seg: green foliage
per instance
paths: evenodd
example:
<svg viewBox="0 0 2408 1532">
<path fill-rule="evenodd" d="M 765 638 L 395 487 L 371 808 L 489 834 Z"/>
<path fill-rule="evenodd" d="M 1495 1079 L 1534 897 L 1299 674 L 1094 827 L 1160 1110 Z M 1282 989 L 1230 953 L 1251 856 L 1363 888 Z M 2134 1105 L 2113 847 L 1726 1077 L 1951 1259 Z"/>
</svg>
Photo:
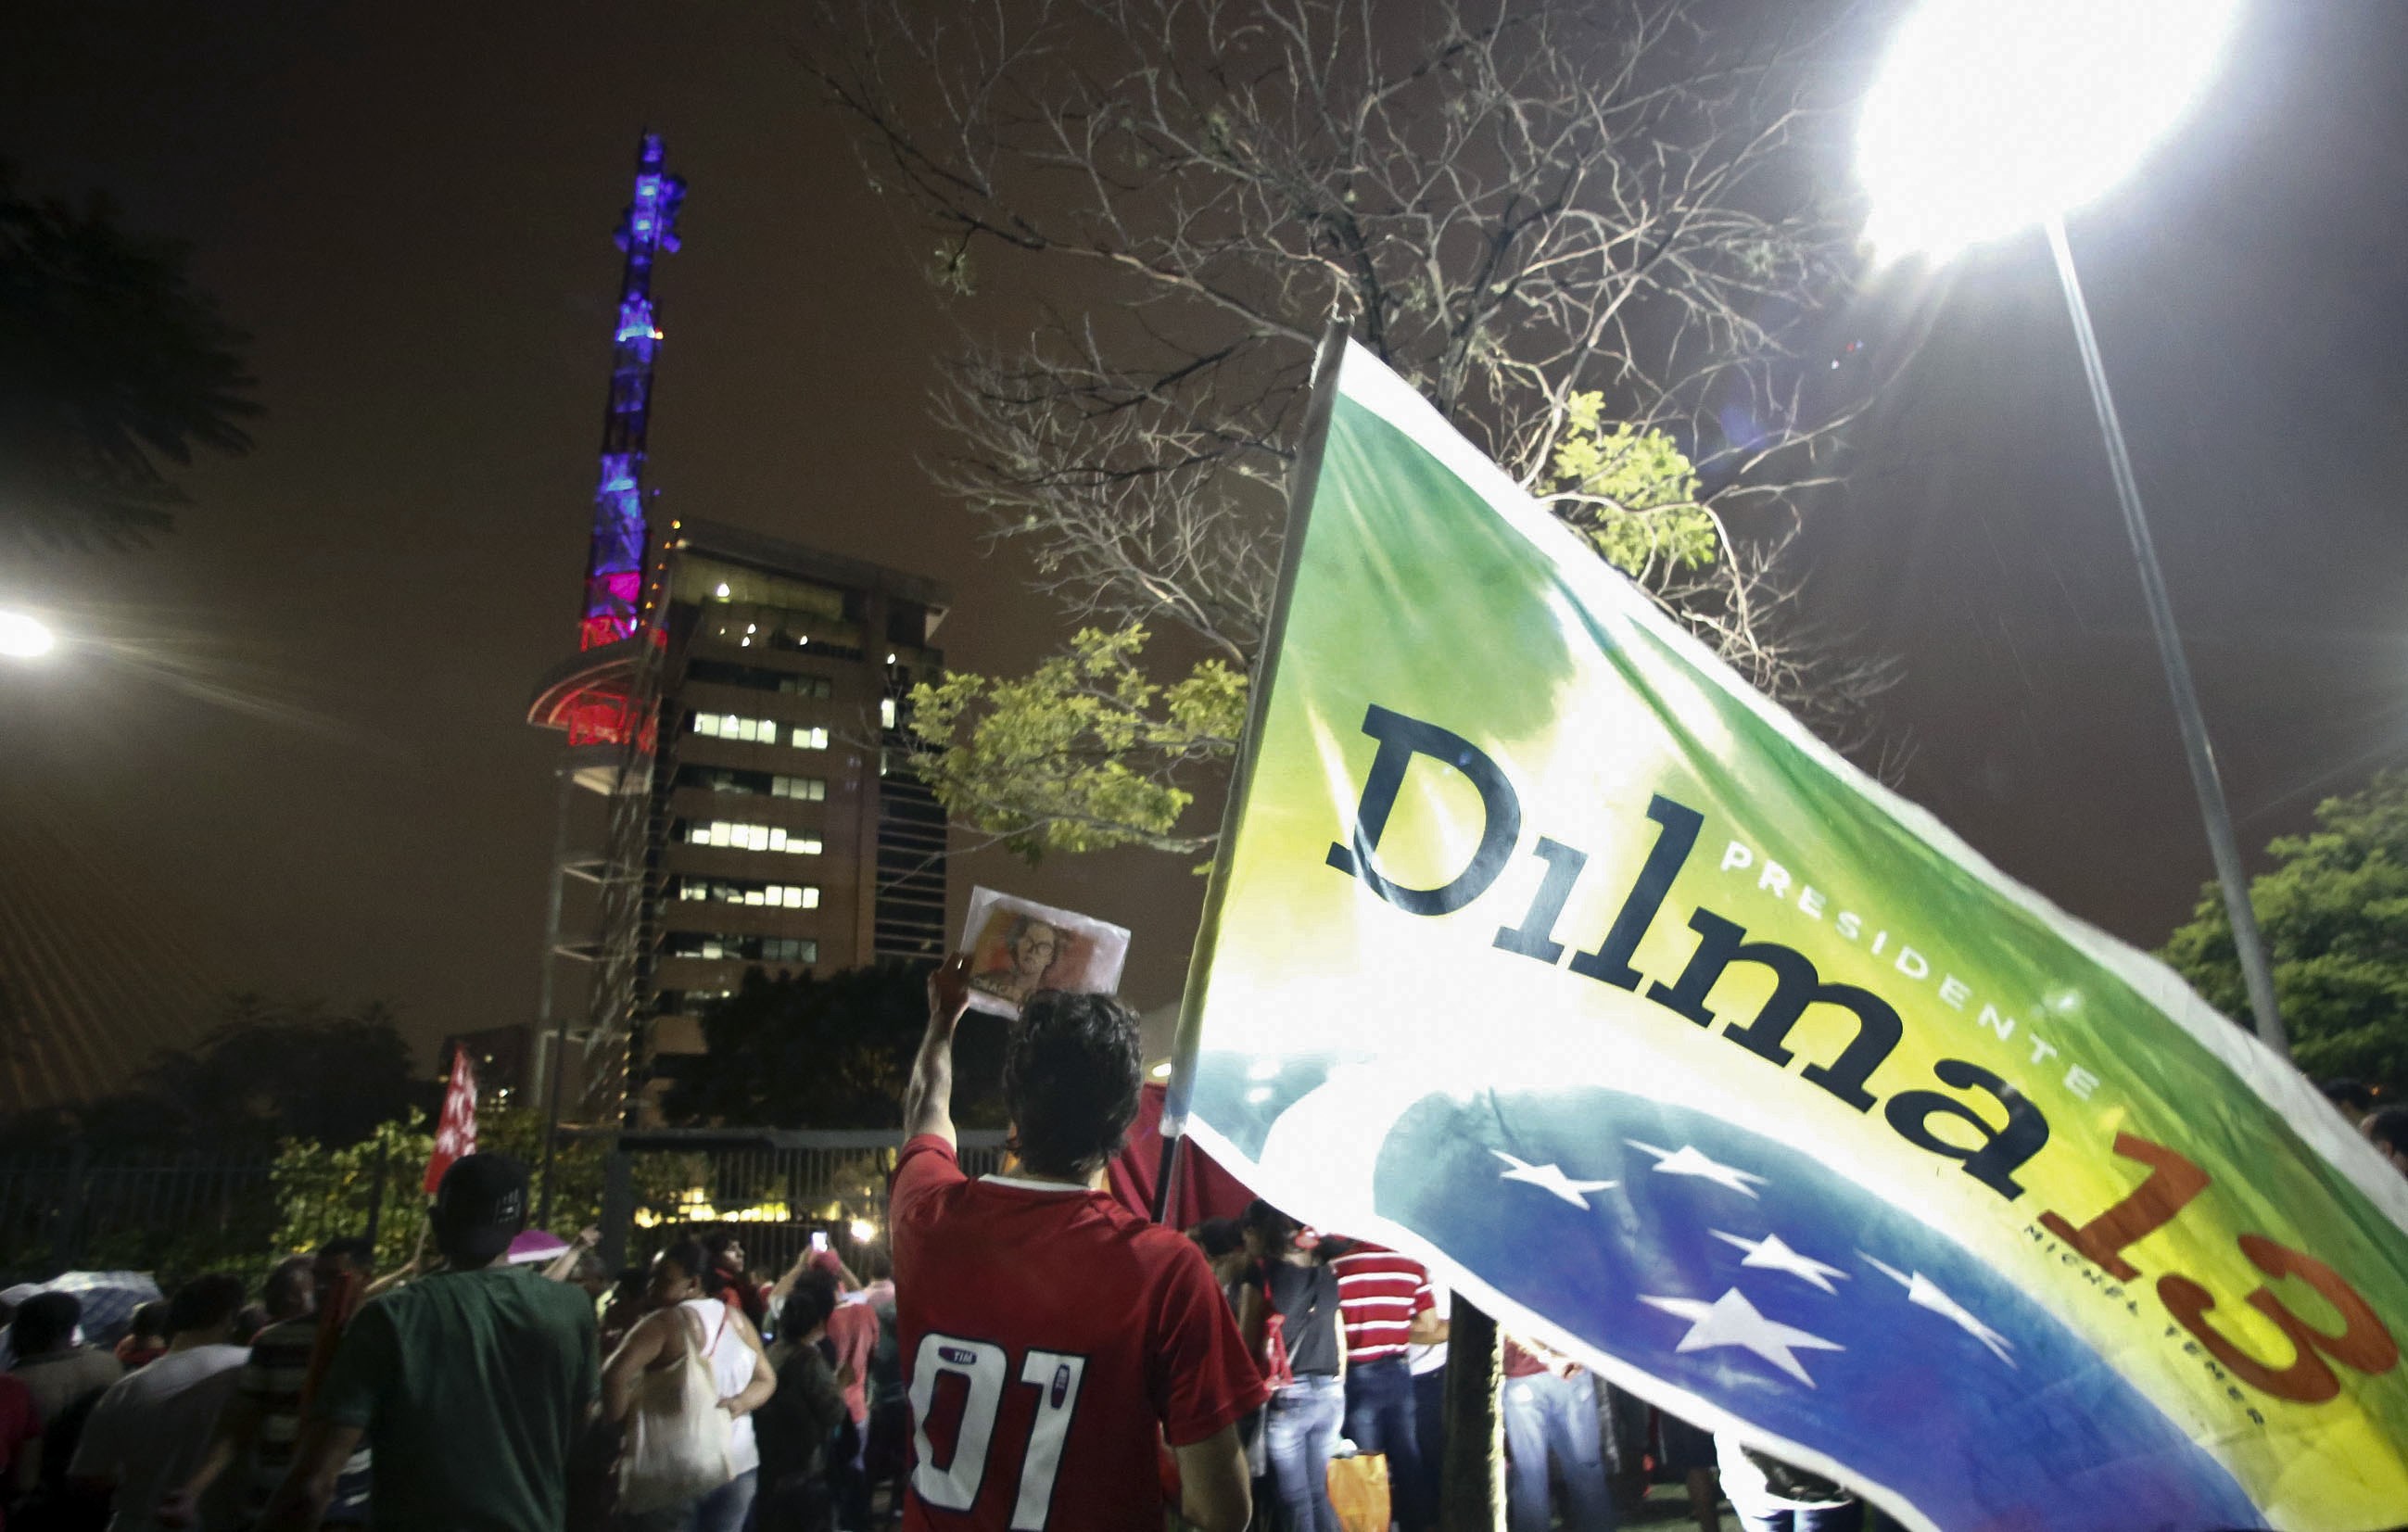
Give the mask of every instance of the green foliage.
<svg viewBox="0 0 2408 1532">
<path fill-rule="evenodd" d="M 2327 800 L 2316 810 L 2317 828 L 2309 834 L 2274 839 L 2269 848 L 2278 866 L 2251 882 L 2251 901 L 2266 939 L 2279 1004 L 2300 1068 L 2316 1078 L 2343 1077 L 2408 1088 L 2408 773 L 2386 772 L 2358 793 Z M 2236 1019 L 2249 1015 L 2246 994 L 2218 887 L 2205 887 L 2192 920 L 2175 931 L 2160 954 L 2211 1003 Z"/>
<path fill-rule="evenodd" d="M 188 465 L 197 448 L 239 454 L 251 445 L 237 422 L 259 413 L 239 351 L 246 337 L 224 322 L 211 298 L 191 283 L 183 246 L 122 231 L 106 202 L 79 206 L 21 194 L 7 165 L 0 164 L 0 537 L 65 546 L 126 546 L 169 528 L 171 508 L 182 500 L 162 465 Z"/>
<path fill-rule="evenodd" d="M 422 1181 L 433 1151 L 433 1130 L 427 1113 L 413 1111 L 405 1118 L 379 1123 L 366 1138 L 334 1150 L 314 1141 L 294 1138 L 281 1145 L 271 1172 L 280 1215 L 275 1249 L 281 1254 L 309 1249 L 330 1238 L 366 1234 L 372 1208 L 378 1213 L 377 1270 L 389 1272 L 409 1259 L 422 1229 L 425 1204 Z"/>
<path fill-rule="evenodd" d="M 1578 392 L 1568 400 L 1566 423 L 1552 464 L 1557 486 L 1552 504 L 1558 517 L 1578 531 L 1604 559 L 1635 579 L 1658 566 L 1696 570 L 1717 560 L 1721 551 L 1719 528 L 1701 502 L 1698 483 L 1690 461 L 1665 432 L 1603 421 L 1604 395 L 1598 392 Z"/>
<path fill-rule="evenodd" d="M 1228 758 L 1244 725 L 1247 677 L 1220 659 L 1206 658 L 1168 687 L 1153 680 L 1144 665 L 1148 630 L 1132 624 L 1114 632 L 1082 628 L 1064 653 L 1049 658 L 1025 678 L 997 679 L 954 670 L 911 693 L 911 726 L 923 743 L 914 764 L 952 815 L 1033 858 L 1045 851 L 1085 852 L 1128 843 L 1192 852 L 1205 841 L 1177 828 L 1195 794 L 1180 780 L 1189 768 Z"/>
<path fill-rule="evenodd" d="M 279 1211 L 275 1254 L 307 1250 L 336 1236 L 365 1234 L 381 1185 L 377 1253 L 378 1270 L 390 1271 L 410 1258 L 425 1222 L 424 1173 L 433 1151 L 432 1119 L 428 1112 L 416 1111 L 377 1124 L 366 1138 L 332 1150 L 314 1141 L 292 1138 L 280 1147 L 271 1173 Z M 539 1226 L 566 1240 L 600 1220 L 609 1138 L 562 1137 L 552 1171 L 549 1215 Z M 528 1167 L 540 1204 L 545 1115 L 536 1109 L 505 1107 L 487 1100 L 478 1113 L 478 1149 L 510 1154 Z M 702 1179 L 708 1160 L 702 1155 L 650 1153 L 633 1157 L 637 1197 L 666 1202 Z"/>
<path fill-rule="evenodd" d="M 911 724 L 922 744 L 913 763 L 955 821 L 989 834 L 1031 860 L 1047 852 L 1086 852 L 1127 844 L 1190 854 L 1207 849 L 1212 838 L 1180 823 L 1196 795 L 1186 783 L 1194 769 L 1231 759 L 1245 723 L 1247 676 L 1219 658 L 1206 658 L 1170 685 L 1155 683 L 1145 665 L 1149 630 L 1133 623 L 1115 631 L 1082 628 L 1068 648 L 1022 678 L 999 679 L 957 670 L 913 689 Z M 1699 569 L 1721 557 L 1720 528 L 1702 504 L 1693 465 L 1666 434 L 1603 421 L 1602 394 L 1573 394 L 1554 462 L 1555 512 L 1609 562 L 1637 579 L 1654 571 Z"/>
<path fill-rule="evenodd" d="M 901 1099 L 926 1022 L 925 967 L 889 962 L 819 977 L 806 973 L 771 978 L 757 968 L 748 971 L 738 992 L 703 1014 L 707 1052 L 680 1060 L 676 1082 L 663 1103 L 671 1122 L 814 1129 L 881 1129 L 899 1126 Z M 968 1020 L 957 1036 L 954 1116 L 963 1127 L 1003 1126 L 998 1093 L 1002 1027 Z"/>
</svg>

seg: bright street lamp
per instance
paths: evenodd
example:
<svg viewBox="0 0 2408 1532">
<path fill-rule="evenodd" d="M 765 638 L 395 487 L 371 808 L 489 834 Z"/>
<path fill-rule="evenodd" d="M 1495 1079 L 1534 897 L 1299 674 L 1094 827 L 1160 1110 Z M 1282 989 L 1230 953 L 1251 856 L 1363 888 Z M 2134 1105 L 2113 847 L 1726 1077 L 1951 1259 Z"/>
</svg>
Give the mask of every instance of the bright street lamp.
<svg viewBox="0 0 2408 1532">
<path fill-rule="evenodd" d="M 56 647 L 57 639 L 52 630 L 28 612 L 0 609 L 0 658 L 21 660 L 37 659 L 49 653 Z"/>
<path fill-rule="evenodd" d="M 2135 168 L 2200 95 L 2238 19 L 2237 0 L 1930 0 L 1902 24 L 1882 64 L 1859 122 L 1856 170 L 1873 202 L 1866 234 L 1883 256 L 1922 251 L 1938 257 L 2049 221 L 2094 200 Z"/>
<path fill-rule="evenodd" d="M 1873 201 L 1867 231 L 1880 255 L 1925 252 L 1938 258 L 2038 222 L 2045 230 L 2064 293 L 2173 703 L 2259 1038 L 2287 1057 L 2287 1045 L 2231 822 L 2062 221 L 2066 212 L 2097 198 L 2137 165 L 2200 95 L 2236 22 L 2238 0 L 1929 0 L 1902 25 L 1869 94 L 1857 135 L 1858 173 Z"/>
</svg>

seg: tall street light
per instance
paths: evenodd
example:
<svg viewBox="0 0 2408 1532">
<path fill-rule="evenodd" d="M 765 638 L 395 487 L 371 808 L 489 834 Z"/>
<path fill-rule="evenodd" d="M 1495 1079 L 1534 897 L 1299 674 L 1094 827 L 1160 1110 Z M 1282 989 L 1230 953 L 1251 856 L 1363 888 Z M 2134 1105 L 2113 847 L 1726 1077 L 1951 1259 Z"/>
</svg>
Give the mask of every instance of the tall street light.
<svg viewBox="0 0 2408 1532">
<path fill-rule="evenodd" d="M 35 660 L 49 654 L 57 645 L 56 636 L 46 624 L 28 612 L 0 608 L 0 660 Z"/>
<path fill-rule="evenodd" d="M 1937 259 L 2039 223 L 2053 252 L 2178 720 L 2259 1038 L 2286 1057 L 2288 1049 L 2231 822 L 2063 224 L 2064 213 L 2096 199 L 2128 174 L 2199 98 L 2235 26 L 2238 0 L 1928 0 L 1901 25 L 1868 96 L 1858 133 L 1857 168 L 1872 200 L 1867 233 L 1884 256 L 1921 252 Z"/>
</svg>

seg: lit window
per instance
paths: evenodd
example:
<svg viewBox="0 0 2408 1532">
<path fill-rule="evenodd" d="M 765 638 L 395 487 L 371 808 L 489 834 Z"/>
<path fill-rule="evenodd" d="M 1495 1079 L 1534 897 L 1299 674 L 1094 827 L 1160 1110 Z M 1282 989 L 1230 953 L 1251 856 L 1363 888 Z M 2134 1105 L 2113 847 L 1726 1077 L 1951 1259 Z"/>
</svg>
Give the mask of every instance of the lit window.
<svg viewBox="0 0 2408 1532">
<path fill-rule="evenodd" d="M 788 832 L 784 827 L 717 821 L 688 825 L 688 843 L 752 851 L 774 851 L 800 854 L 821 854 L 823 844 L 820 836 Z"/>
<path fill-rule="evenodd" d="M 824 750 L 827 748 L 828 731 L 824 727 L 808 727 L 797 725 L 792 731 L 791 741 L 795 748 L 802 749 Z"/>
<path fill-rule="evenodd" d="M 892 696 L 881 698 L 880 709 L 882 726 L 889 730 L 896 726 L 896 702 Z"/>
</svg>

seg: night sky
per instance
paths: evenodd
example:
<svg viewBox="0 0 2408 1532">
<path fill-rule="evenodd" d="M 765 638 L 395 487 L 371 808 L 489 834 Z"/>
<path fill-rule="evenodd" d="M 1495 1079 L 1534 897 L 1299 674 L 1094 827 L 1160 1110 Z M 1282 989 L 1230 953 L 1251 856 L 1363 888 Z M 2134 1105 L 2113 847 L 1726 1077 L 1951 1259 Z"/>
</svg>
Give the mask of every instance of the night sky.
<svg viewBox="0 0 2408 1532">
<path fill-rule="evenodd" d="M 682 251 L 656 278 L 666 333 L 650 462 L 664 510 L 736 523 L 949 580 L 959 601 L 940 638 L 956 664 L 1010 670 L 1035 660 L 1065 626 L 922 476 L 924 392 L 954 322 L 918 275 L 931 242 L 867 190 L 837 124 L 815 105 L 772 7 L 694 3 L 384 7 L 20 0 L 0 59 L 0 150 L 42 191 L 108 191 L 134 226 L 192 240 L 201 279 L 248 330 L 267 410 L 253 455 L 194 471 L 179 532 L 145 555 L 40 562 L 0 553 L 0 591 L 35 595 L 109 646 L 41 671 L 0 674 L 0 817 L 56 840 L 68 866 L 0 867 L 0 897 L 68 901 L 95 962 L 139 964 L 170 938 L 210 985 L 394 1002 L 419 1039 L 533 1017 L 557 740 L 522 722 L 532 680 L 572 644 L 620 259 L 610 243 L 640 127 L 661 130 L 690 185 Z M 2071 230 L 2245 845 L 2258 848 L 2408 747 L 2408 7 L 2258 5 L 2209 107 L 2127 187 Z M 1856 440 L 1856 483 L 1816 509 L 1804 549 L 1817 619 L 1904 666 L 1885 716 L 1916 744 L 1905 791 L 2069 909 L 2150 947 L 2186 913 L 2210 866 L 2055 279 L 2037 234 L 1930 273 L 1877 277 L 1823 339 L 1904 371 Z M 982 879 L 1134 926 L 1129 997 L 1150 1007 L 1175 995 L 1202 885 L 1183 859 L 1125 852 L 1022 868 L 993 852 L 958 865 L 955 902 Z"/>
</svg>

